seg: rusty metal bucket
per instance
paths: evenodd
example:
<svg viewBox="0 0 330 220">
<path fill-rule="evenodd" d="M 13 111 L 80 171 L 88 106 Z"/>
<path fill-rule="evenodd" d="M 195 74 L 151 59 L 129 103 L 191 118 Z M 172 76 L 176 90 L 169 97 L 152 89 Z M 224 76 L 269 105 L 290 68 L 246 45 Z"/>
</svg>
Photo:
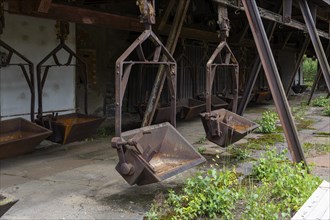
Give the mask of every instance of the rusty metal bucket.
<svg viewBox="0 0 330 220">
<path fill-rule="evenodd" d="M 33 151 L 38 144 L 52 133 L 51 131 L 28 121 L 22 118 L 9 119 L 11 120 L 0 121 L 0 159 L 15 156 Z"/>
<path fill-rule="evenodd" d="M 96 133 L 99 126 L 104 120 L 104 118 L 88 115 L 76 113 L 61 115 L 50 121 L 50 129 L 54 132 L 48 139 L 51 141 L 62 144 L 65 144 L 77 141 L 80 141 L 85 139 Z M 45 123 L 46 128 L 48 123 Z"/>
<path fill-rule="evenodd" d="M 181 114 L 180 114 L 182 119 L 183 118 L 187 120 L 191 119 L 197 116 L 206 110 L 206 106 L 205 102 L 199 100 L 193 99 L 184 99 L 180 101 L 180 103 L 182 107 Z"/>
<path fill-rule="evenodd" d="M 171 105 L 169 104 L 163 104 L 156 108 L 156 109 L 152 122 L 152 124 L 157 124 L 165 122 L 169 122 L 171 119 Z M 136 106 L 136 109 L 140 116 L 140 119 L 144 119 L 143 118 L 146 108 L 146 104 L 141 104 Z M 180 104 L 177 104 L 176 107 L 176 113 L 178 113 L 180 112 L 182 107 L 181 108 Z"/>
<path fill-rule="evenodd" d="M 225 109 L 221 109 L 219 110 L 212 111 L 209 113 L 204 113 L 200 114 L 206 135 L 207 139 L 212 142 L 223 147 L 226 147 L 235 142 L 241 139 L 245 136 L 250 132 L 257 128 L 259 125 L 251 121 L 236 114 Z"/>
<path fill-rule="evenodd" d="M 127 141 L 124 155 L 125 161 L 131 170 L 124 175 L 123 164 L 119 162 L 116 167 L 117 170 L 129 184 L 145 185 L 158 182 L 182 172 L 205 161 L 205 160 L 181 134 L 169 123 L 161 123 L 163 124 L 154 125 L 133 130 L 122 133 L 122 143 L 115 143 L 118 144 L 122 144 Z"/>
<path fill-rule="evenodd" d="M 18 200 L 9 195 L 0 194 L 0 217 L 4 215 Z"/>
</svg>

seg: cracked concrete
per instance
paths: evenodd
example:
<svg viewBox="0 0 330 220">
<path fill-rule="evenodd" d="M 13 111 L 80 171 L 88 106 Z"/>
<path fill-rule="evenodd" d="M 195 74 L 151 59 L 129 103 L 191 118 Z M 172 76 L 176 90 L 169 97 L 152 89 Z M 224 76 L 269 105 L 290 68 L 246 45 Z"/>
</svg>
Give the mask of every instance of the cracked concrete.
<svg viewBox="0 0 330 220">
<path fill-rule="evenodd" d="M 143 219 L 143 215 L 148 209 L 155 195 L 159 192 L 165 192 L 170 188 L 180 187 L 184 180 L 195 172 L 198 168 L 191 169 L 159 183 L 146 186 L 129 186 L 115 170 L 115 166 L 118 160 L 116 152 L 110 145 L 111 137 L 107 138 L 97 139 L 82 142 L 78 142 L 62 146 L 45 141 L 35 152 L 25 155 L 0 161 L 0 191 L 10 194 L 19 199 L 18 203 L 13 206 L 1 219 Z M 208 162 L 200 167 L 207 167 L 212 163 L 213 155 L 222 153 L 217 163 L 227 166 L 235 163 L 238 172 L 249 173 L 252 167 L 250 162 L 233 162 L 225 148 L 220 148 L 209 142 L 201 143 L 194 146 L 207 146 Z M 191 143 L 197 143 L 205 136 L 203 127 L 199 118 L 189 121 L 179 122 L 177 129 Z M 330 153 L 306 159 L 310 162 L 314 162 L 316 166 L 313 172 L 326 180 L 330 180 Z M 302 141 L 320 142 L 330 144 L 328 136 L 319 137 L 314 134 L 315 130 L 302 130 L 298 132 Z M 312 109 L 307 113 L 308 117 L 317 119 L 313 125 L 317 129 L 330 125 L 330 118 L 317 115 L 318 109 Z M 245 115 L 249 119 L 254 120 L 261 117 L 261 112 L 268 107 L 274 109 L 274 106 L 261 106 L 263 110 L 248 109 Z M 247 142 L 246 138 L 256 137 L 258 134 L 251 133 L 244 139 L 239 142 Z M 258 157 L 262 151 L 253 150 L 252 157 Z M 287 145 L 283 143 L 279 147 L 283 148 Z"/>
</svg>

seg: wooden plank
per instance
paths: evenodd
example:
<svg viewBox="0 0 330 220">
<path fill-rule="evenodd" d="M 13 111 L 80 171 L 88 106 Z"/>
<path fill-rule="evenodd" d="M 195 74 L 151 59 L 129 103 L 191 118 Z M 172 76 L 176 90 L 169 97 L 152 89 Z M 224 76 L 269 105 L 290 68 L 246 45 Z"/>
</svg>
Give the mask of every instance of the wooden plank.
<svg viewBox="0 0 330 220">
<path fill-rule="evenodd" d="M 329 220 L 330 218 L 330 183 L 326 181 L 323 181 L 320 185 L 314 192 L 311 196 L 305 203 L 292 218 L 291 220 L 308 220 L 312 219 Z"/>
</svg>

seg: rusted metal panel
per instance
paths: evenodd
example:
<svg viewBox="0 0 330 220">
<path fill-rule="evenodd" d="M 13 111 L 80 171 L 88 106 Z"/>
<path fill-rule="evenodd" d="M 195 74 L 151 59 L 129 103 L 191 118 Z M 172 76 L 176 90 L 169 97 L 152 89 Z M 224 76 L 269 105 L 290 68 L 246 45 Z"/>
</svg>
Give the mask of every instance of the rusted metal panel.
<svg viewBox="0 0 330 220">
<path fill-rule="evenodd" d="M 144 185 L 158 182 L 182 172 L 205 161 L 205 160 L 193 147 L 190 143 L 186 141 L 174 127 L 168 123 L 164 123 L 162 124 L 154 125 L 122 133 L 123 140 L 120 144 L 118 141 L 112 144 L 118 144 L 125 145 L 124 160 L 129 165 L 124 167 L 122 163 L 118 163 L 116 167 L 117 170 L 130 185 Z"/>
<path fill-rule="evenodd" d="M 48 124 L 45 120 L 44 126 L 54 132 L 48 139 L 51 141 L 62 144 L 65 144 L 77 141 L 82 141 L 96 133 L 99 126 L 105 120 L 103 118 L 87 115 L 76 113 L 68 114 L 58 116 L 51 119 Z"/>
<path fill-rule="evenodd" d="M 206 133 L 206 138 L 210 141 L 222 147 L 226 147 L 235 142 L 241 139 L 256 128 L 259 126 L 255 123 L 236 114 L 224 109 L 216 110 L 210 113 L 206 112 L 201 114 L 201 117 L 204 129 Z"/>
<path fill-rule="evenodd" d="M 0 121 L 0 159 L 15 156 L 33 151 L 38 144 L 43 140 L 47 138 L 52 132 L 49 130 L 28 121 L 22 118 L 16 118 L 12 119 Z"/>
</svg>

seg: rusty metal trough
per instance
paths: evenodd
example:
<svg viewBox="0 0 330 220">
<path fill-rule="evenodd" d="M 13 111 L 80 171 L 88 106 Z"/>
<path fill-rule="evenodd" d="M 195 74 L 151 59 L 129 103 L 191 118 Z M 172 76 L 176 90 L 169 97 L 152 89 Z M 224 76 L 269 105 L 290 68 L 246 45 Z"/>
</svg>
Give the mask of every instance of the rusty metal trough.
<svg viewBox="0 0 330 220">
<path fill-rule="evenodd" d="M 117 142 L 114 144 L 122 144 L 126 147 L 124 154 L 126 165 L 120 162 L 117 164 L 116 169 L 130 185 L 142 185 L 154 183 L 161 181 L 199 164 L 206 160 L 199 154 L 188 141 L 186 141 L 178 131 L 170 124 L 166 122 L 161 124 L 140 128 L 122 133 L 122 143 Z M 128 164 L 131 170 L 126 174 L 124 174 Z"/>
<path fill-rule="evenodd" d="M 65 144 L 77 141 L 80 141 L 85 139 L 96 133 L 99 126 L 104 120 L 104 118 L 88 115 L 76 113 L 62 115 L 54 117 L 45 124 L 46 120 L 44 120 L 44 127 L 45 127 L 53 131 L 53 133 L 48 139 L 51 141 L 62 144 Z"/>
<path fill-rule="evenodd" d="M 0 194 L 0 217 L 4 215 L 18 200 L 9 195 Z"/>
<path fill-rule="evenodd" d="M 42 127 L 28 121 L 22 118 L 16 118 L 14 119 L 5 120 L 0 122 L 0 159 L 1 159 L 27 153 L 32 152 L 39 143 L 50 135 L 52 132 Z"/>
<path fill-rule="evenodd" d="M 205 102 L 199 100 L 193 99 L 184 99 L 180 101 L 180 103 L 182 106 L 181 114 L 181 118 L 183 118 L 187 120 L 191 119 L 197 116 L 206 110 L 206 106 Z"/>
<path fill-rule="evenodd" d="M 209 113 L 204 113 L 200 114 L 202 121 L 206 134 L 206 138 L 210 141 L 214 143 L 223 147 L 226 147 L 235 142 L 239 140 L 258 127 L 259 125 L 251 121 L 236 114 L 225 109 L 221 109 L 219 110 L 212 111 Z"/>
<path fill-rule="evenodd" d="M 171 105 L 169 104 L 163 104 L 156 108 L 155 114 L 152 121 L 152 124 L 156 124 L 160 123 L 167 122 L 171 121 Z M 136 109 L 139 114 L 142 120 L 145 113 L 146 108 L 146 104 L 141 104 L 136 106 Z M 182 106 L 180 104 L 182 103 L 180 103 L 176 105 L 176 113 L 182 112 L 181 111 Z"/>
</svg>

